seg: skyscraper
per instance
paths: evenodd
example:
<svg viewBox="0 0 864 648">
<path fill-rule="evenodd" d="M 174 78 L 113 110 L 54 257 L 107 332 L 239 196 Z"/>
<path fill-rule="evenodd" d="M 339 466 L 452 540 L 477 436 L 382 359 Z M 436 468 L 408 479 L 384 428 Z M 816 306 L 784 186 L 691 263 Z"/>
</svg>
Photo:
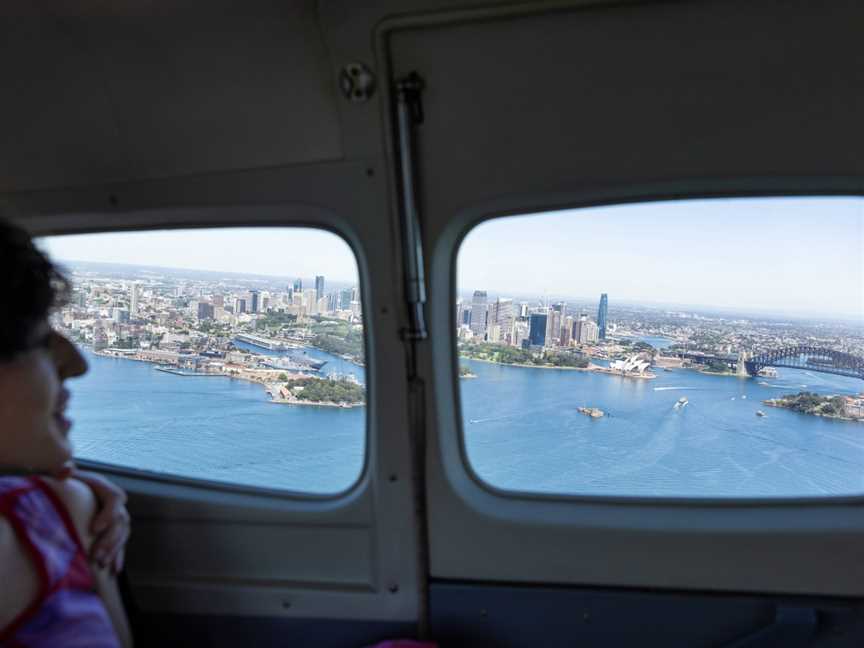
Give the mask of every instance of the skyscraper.
<svg viewBox="0 0 864 648">
<path fill-rule="evenodd" d="M 598 312 L 597 323 L 599 330 L 599 340 L 606 340 L 607 317 L 608 305 L 608 297 L 606 293 L 602 293 L 601 295 Z"/>
<path fill-rule="evenodd" d="M 302 293 L 303 291 L 302 282 L 302 278 L 298 278 L 294 281 L 293 285 L 293 289 L 294 293 Z"/>
<path fill-rule="evenodd" d="M 131 317 L 135 318 L 138 314 L 139 304 L 139 293 L 140 287 L 137 282 L 132 282 L 130 290 L 130 313 Z"/>
<path fill-rule="evenodd" d="M 315 276 L 315 282 L 316 300 L 320 300 L 324 296 L 325 286 L 325 280 L 324 276 Z"/>
<path fill-rule="evenodd" d="M 530 315 L 529 322 L 529 333 L 528 338 L 530 346 L 544 346 L 546 341 L 547 315 L 544 313 L 534 313 Z"/>
<path fill-rule="evenodd" d="M 485 337 L 487 325 L 487 295 L 486 291 L 476 290 L 473 295 L 471 307 L 471 319 L 470 328 L 474 336 L 481 338 Z"/>
<path fill-rule="evenodd" d="M 260 308 L 260 294 L 258 290 L 250 290 L 250 296 L 249 307 L 251 313 L 258 313 Z"/>
<path fill-rule="evenodd" d="M 352 288 L 346 288 L 340 291 L 339 308 L 341 310 L 350 310 L 350 307 L 352 299 Z"/>
</svg>

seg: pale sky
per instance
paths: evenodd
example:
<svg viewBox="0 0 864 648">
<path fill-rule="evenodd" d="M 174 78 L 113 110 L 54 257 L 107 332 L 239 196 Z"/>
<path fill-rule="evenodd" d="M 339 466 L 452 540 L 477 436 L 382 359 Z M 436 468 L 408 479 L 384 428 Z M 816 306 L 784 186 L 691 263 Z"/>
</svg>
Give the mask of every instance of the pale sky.
<svg viewBox="0 0 864 648">
<path fill-rule="evenodd" d="M 468 233 L 458 258 L 459 292 L 485 288 L 491 295 L 575 296 L 599 299 L 600 292 L 608 292 L 610 300 L 670 303 L 864 319 L 864 198 L 818 198 L 717 199 L 646 203 L 553 212 L 489 220 Z"/>
<path fill-rule="evenodd" d="M 59 236 L 41 239 L 40 243 L 53 259 L 61 261 L 90 261 L 257 274 L 291 278 L 323 275 L 329 280 L 351 284 L 357 283 L 358 271 L 353 251 L 341 238 L 330 232 L 308 228 L 233 228 L 206 230 L 181 230 Z"/>
<path fill-rule="evenodd" d="M 458 283 L 460 292 L 484 289 L 498 296 L 550 296 L 594 298 L 607 291 L 611 301 L 658 302 L 864 319 L 864 198 L 769 198 L 765 199 L 722 199 L 648 203 L 548 212 L 544 214 L 501 218 L 483 223 L 468 234 L 458 257 Z M 44 238 L 43 245 L 55 260 L 94 261 L 248 273 L 284 277 L 323 275 L 333 281 L 357 282 L 356 262 L 348 245 L 334 233 L 306 228 L 241 228 L 81 235 Z"/>
</svg>

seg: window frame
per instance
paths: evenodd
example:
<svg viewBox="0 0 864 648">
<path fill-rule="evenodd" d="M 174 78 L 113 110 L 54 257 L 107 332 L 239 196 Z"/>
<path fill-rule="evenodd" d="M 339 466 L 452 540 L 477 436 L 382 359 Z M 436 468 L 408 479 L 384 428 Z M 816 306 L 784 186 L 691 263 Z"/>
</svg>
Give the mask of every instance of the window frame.
<svg viewBox="0 0 864 648">
<path fill-rule="evenodd" d="M 342 222 L 335 221 L 333 212 L 324 209 L 303 207 L 307 214 L 300 220 L 292 220 L 292 207 L 288 205 L 242 207 L 245 221 L 233 216 L 234 208 L 217 207 L 187 208 L 170 210 L 170 221 L 163 220 L 165 213 L 144 211 L 127 214 L 133 217 L 119 228 L 114 220 L 96 223 L 100 215 L 75 215 L 74 219 L 60 215 L 23 223 L 35 239 L 77 235 L 85 235 L 135 233 L 229 229 L 311 229 L 330 233 L 344 242 L 353 254 L 357 269 L 363 316 L 364 364 L 366 398 L 363 443 L 363 458 L 358 475 L 347 487 L 331 493 L 319 493 L 210 480 L 114 464 L 97 460 L 74 457 L 76 464 L 88 469 L 128 478 L 233 494 L 259 496 L 276 499 L 321 502 L 345 501 L 368 489 L 371 482 L 371 452 L 374 399 L 374 360 L 372 354 L 369 308 L 370 280 L 366 259 L 359 251 L 361 247 L 356 234 Z M 89 218 L 90 222 L 76 228 L 77 220 Z M 322 223 L 309 216 L 325 217 Z"/>
<path fill-rule="evenodd" d="M 467 236 L 479 226 L 501 218 L 514 217 L 526 218 L 563 211 L 653 203 L 704 200 L 810 198 L 858 198 L 864 200 L 864 193 L 857 194 L 849 191 L 758 191 L 734 193 L 716 191 L 668 194 L 654 191 L 641 195 L 637 192 L 616 197 L 598 197 L 594 199 L 574 199 L 558 202 L 559 196 L 552 197 L 553 202 L 545 207 L 534 206 L 523 209 L 517 207 L 501 208 L 498 201 L 465 211 L 452 221 L 446 234 L 453 236 L 449 268 L 450 287 L 448 311 L 451 323 L 456 321 L 456 304 L 458 297 L 458 261 L 460 252 Z M 469 460 L 465 439 L 464 417 L 459 379 L 458 337 L 451 330 L 449 335 L 452 374 L 455 378 L 453 394 L 453 410 L 456 416 L 455 427 L 458 435 L 459 463 L 473 484 L 495 496 L 528 501 L 551 501 L 605 504 L 693 506 L 726 507 L 731 506 L 759 507 L 767 505 L 834 504 L 864 503 L 864 489 L 860 495 L 800 495 L 771 497 L 763 496 L 748 497 L 720 496 L 693 497 L 675 495 L 665 496 L 643 495 L 546 493 L 502 488 L 482 479 Z"/>
</svg>

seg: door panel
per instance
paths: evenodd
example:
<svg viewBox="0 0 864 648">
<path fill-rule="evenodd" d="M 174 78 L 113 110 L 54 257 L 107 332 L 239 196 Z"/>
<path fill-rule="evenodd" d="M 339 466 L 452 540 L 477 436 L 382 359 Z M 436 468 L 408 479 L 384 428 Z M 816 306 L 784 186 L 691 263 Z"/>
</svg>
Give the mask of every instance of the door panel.
<svg viewBox="0 0 864 648">
<path fill-rule="evenodd" d="M 826 13 L 812 3 L 762 2 L 647 3 L 544 11 L 541 6 L 437 15 L 392 23 L 387 36 L 395 80 L 416 70 L 427 84 L 422 97 L 424 122 L 416 127 L 420 204 L 430 277 L 430 341 L 422 355 L 422 371 L 433 378 L 427 455 L 431 577 L 482 582 L 589 584 L 623 587 L 841 595 L 864 595 L 862 502 L 857 498 L 762 502 L 546 497 L 504 493 L 481 483 L 466 467 L 454 337 L 455 255 L 463 236 L 474 225 L 492 216 L 661 197 L 861 192 L 860 133 L 854 116 L 864 104 L 861 84 L 834 83 L 839 78 L 860 78 L 862 58 L 855 27 L 864 17 L 856 3 L 838 2 Z M 817 33 L 822 47 L 802 45 Z"/>
</svg>

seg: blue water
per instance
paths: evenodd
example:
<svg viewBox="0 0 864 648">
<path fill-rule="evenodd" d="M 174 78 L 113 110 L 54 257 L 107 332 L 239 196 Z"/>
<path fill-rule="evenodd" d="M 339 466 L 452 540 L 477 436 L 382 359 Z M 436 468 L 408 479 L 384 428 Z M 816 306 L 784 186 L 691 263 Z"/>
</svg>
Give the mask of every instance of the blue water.
<svg viewBox="0 0 864 648">
<path fill-rule="evenodd" d="M 270 403 L 262 385 L 223 377 L 184 377 L 158 371 L 148 363 L 88 355 L 92 370 L 82 378 L 70 382 L 72 397 L 70 411 L 75 424 L 72 432 L 78 457 L 146 470 L 261 487 L 332 494 L 351 486 L 361 474 L 364 457 L 366 407 L 346 409 Z M 321 354 L 336 368 L 344 360 Z"/>
<path fill-rule="evenodd" d="M 780 369 L 779 379 L 747 379 L 705 375 L 686 370 L 658 371 L 656 380 L 637 380 L 575 371 L 510 367 L 462 359 L 479 377 L 460 381 L 468 460 L 481 478 L 500 488 L 548 493 L 662 496 L 790 496 L 864 493 L 864 424 L 829 420 L 764 406 L 762 399 L 800 391 L 853 394 L 864 390 L 864 381 L 811 372 Z M 344 409 L 269 404 L 262 386 L 221 377 L 183 377 L 157 371 L 150 364 L 90 356 L 91 373 L 71 383 L 74 436 L 79 457 L 160 472 L 254 486 L 333 494 L 350 486 L 362 472 L 366 408 Z M 352 373 L 364 381 L 363 369 L 318 350 L 308 350 L 314 357 L 328 360 L 323 373 Z M 608 415 L 595 421 L 576 411 L 582 405 L 600 407 Z M 673 408 L 683 394 L 690 400 L 686 407 Z"/>
<path fill-rule="evenodd" d="M 637 380 L 607 375 L 563 370 L 511 367 L 462 359 L 479 378 L 460 381 L 468 460 L 482 479 L 500 488 L 548 493 L 660 496 L 777 496 L 864 493 L 864 424 L 826 419 L 768 407 L 761 400 L 799 391 L 854 394 L 864 389 L 864 381 L 811 372 L 781 369 L 779 379 L 752 379 L 707 375 L 687 370 L 659 371 L 655 380 Z M 576 411 L 579 406 L 598 407 L 608 413 L 603 419 L 592 419 Z M 677 410 L 675 404 L 684 395 L 690 402 Z M 755 416 L 761 408 L 767 416 Z"/>
</svg>

